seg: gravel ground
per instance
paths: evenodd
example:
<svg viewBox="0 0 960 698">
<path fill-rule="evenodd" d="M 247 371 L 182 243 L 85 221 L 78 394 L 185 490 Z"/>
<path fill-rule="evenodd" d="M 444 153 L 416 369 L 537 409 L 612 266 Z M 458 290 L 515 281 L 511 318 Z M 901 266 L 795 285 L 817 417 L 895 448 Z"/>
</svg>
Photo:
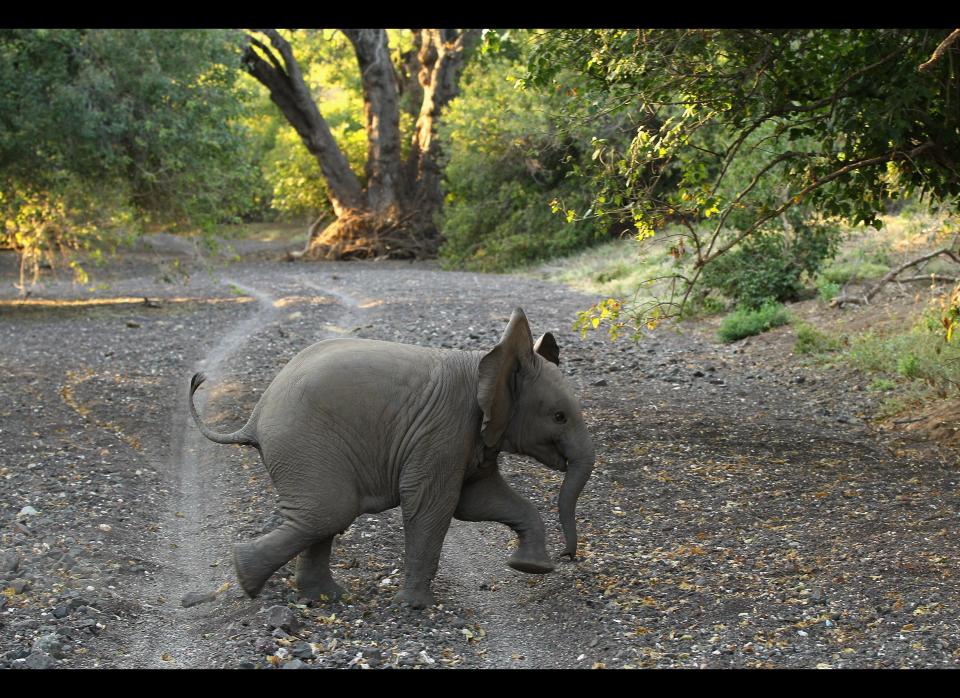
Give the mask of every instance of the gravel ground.
<svg viewBox="0 0 960 698">
<path fill-rule="evenodd" d="M 88 293 L 66 282 L 49 281 L 22 306 L 4 289 L 0 298 L 0 667 L 480 668 L 485 667 L 951 667 L 960 664 L 960 568 L 957 531 L 959 494 L 957 454 L 874 431 L 867 418 L 875 405 L 855 373 L 800 366 L 790 354 L 791 330 L 783 329 L 732 346 L 718 347 L 706 331 L 660 332 L 640 346 L 577 336 L 570 328 L 575 312 L 593 301 L 566 288 L 519 277 L 446 272 L 407 263 L 294 264 L 261 260 L 204 269 L 183 255 L 130 256 L 97 273 L 98 290 Z M 233 576 L 230 548 L 279 524 L 274 493 L 254 449 L 208 443 L 190 423 L 186 400 L 189 376 L 201 367 L 211 378 L 198 397 L 207 421 L 221 429 L 237 429 L 277 371 L 302 348 L 324 338 L 347 335 L 462 349 L 492 348 L 516 305 L 525 309 L 535 333 L 556 332 L 564 371 L 579 394 L 598 449 L 598 466 L 578 505 L 582 557 L 545 576 L 523 575 L 505 566 L 514 538 L 503 525 L 453 522 L 433 588 L 441 605 L 417 612 L 390 605 L 403 573 L 403 539 L 398 510 L 360 517 L 335 543 L 334 573 L 350 597 L 337 604 L 303 603 L 293 585 L 291 564 L 275 575 L 255 601 L 244 597 Z M 563 548 L 555 506 L 561 475 L 522 458 L 503 457 L 506 479 L 541 509 L 554 551 Z M 0 269 L 9 279 L 9 254 Z"/>
</svg>

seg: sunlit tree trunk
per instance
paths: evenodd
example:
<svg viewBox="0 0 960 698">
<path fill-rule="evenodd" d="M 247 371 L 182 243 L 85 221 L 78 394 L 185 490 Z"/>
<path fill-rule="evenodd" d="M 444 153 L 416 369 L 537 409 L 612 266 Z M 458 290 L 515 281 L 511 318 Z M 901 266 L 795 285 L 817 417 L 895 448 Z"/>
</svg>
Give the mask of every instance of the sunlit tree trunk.
<svg viewBox="0 0 960 698">
<path fill-rule="evenodd" d="M 332 258 L 348 256 L 433 256 L 441 241 L 434 219 L 442 204 L 441 177 L 436 127 L 443 109 L 458 93 L 458 83 L 468 53 L 479 37 L 479 30 L 415 29 L 415 51 L 404 56 L 408 80 L 403 84 L 391 59 L 385 29 L 343 29 L 353 46 L 360 70 L 368 144 L 365 189 L 355 176 L 307 88 L 289 43 L 273 29 L 262 29 L 251 34 L 244 59 L 248 72 L 269 89 L 271 98 L 298 133 L 305 146 L 318 160 L 337 220 L 324 229 L 314 225 L 305 255 Z M 401 87 L 408 90 L 415 73 L 417 97 L 422 95 L 415 133 L 407 161 L 401 163 L 400 102 Z M 257 34 L 268 38 L 269 45 L 257 38 Z"/>
</svg>

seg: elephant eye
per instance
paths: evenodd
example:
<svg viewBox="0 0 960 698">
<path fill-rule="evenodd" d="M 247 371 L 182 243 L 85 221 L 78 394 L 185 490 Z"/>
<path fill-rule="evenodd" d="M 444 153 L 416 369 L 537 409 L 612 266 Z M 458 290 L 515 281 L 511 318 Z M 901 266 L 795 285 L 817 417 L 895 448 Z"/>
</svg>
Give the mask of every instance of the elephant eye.
<svg viewBox="0 0 960 698">
<path fill-rule="evenodd" d="M 558 411 L 553 414 L 554 421 L 561 424 L 567 421 L 565 413 L 562 411 Z"/>
</svg>

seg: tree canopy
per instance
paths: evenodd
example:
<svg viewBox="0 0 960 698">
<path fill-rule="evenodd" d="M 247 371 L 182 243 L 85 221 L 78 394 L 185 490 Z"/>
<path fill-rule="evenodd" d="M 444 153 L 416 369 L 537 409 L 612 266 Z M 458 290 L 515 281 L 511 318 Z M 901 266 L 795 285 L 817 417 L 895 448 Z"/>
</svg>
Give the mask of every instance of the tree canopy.
<svg viewBox="0 0 960 698">
<path fill-rule="evenodd" d="M 614 215 L 633 223 L 641 240 L 675 222 L 680 225 L 673 245 L 679 265 L 671 295 L 643 307 L 623 308 L 617 303 L 598 306 L 584 320 L 601 317 L 616 330 L 632 324 L 634 330 L 680 312 L 710 264 L 756 235 L 824 236 L 822 226 L 833 217 L 876 225 L 889 201 L 915 193 L 950 202 L 960 193 L 960 84 L 957 47 L 943 42 L 948 30 L 907 30 L 579 30 L 550 31 L 541 35 L 531 59 L 530 82 L 562 87 L 564 70 L 588 79 L 589 87 L 579 98 L 588 114 L 597 115 L 642 105 L 643 114 L 633 138 L 624 146 L 596 136 L 593 141 L 597 192 L 592 209 L 575 215 Z M 942 55 L 928 63 L 936 50 Z"/>
<path fill-rule="evenodd" d="M 43 253 L 72 244 L 89 245 L 109 229 L 145 221 L 209 224 L 228 218 L 232 212 L 246 206 L 251 195 L 253 169 L 244 152 L 245 134 L 239 122 L 244 106 L 235 89 L 239 66 L 238 33 L 228 31 L 55 29 L 57 30 L 0 30 L 0 207 L 3 217 L 0 241 L 23 252 L 24 267 L 37 264 Z"/>
</svg>

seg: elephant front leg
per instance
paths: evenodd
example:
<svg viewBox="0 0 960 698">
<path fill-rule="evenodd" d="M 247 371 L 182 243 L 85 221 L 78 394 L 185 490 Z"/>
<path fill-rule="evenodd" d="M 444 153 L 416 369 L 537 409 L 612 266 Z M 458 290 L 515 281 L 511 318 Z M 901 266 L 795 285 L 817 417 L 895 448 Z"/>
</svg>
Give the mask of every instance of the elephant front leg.
<svg viewBox="0 0 960 698">
<path fill-rule="evenodd" d="M 419 481 L 413 477 L 409 490 L 401 486 L 401 504 L 403 515 L 405 540 L 404 587 L 396 596 L 395 601 L 407 604 L 414 608 L 423 608 L 437 603 L 429 588 L 438 568 L 444 538 L 449 527 L 457 499 L 456 485 L 445 488 L 434 482 Z"/>
<path fill-rule="evenodd" d="M 297 565 L 296 578 L 297 585 L 301 593 L 306 597 L 313 600 L 318 600 L 322 598 L 333 601 L 337 600 L 345 593 L 343 588 L 336 583 L 330 572 L 330 560 L 333 536 L 315 543 L 299 554 Z"/>
<path fill-rule="evenodd" d="M 544 525 L 537 509 L 528 501 L 512 490 L 497 470 L 492 473 L 464 485 L 454 516 L 458 519 L 466 521 L 495 521 L 508 525 L 518 535 L 518 548 L 508 561 L 509 566 L 519 571 L 536 574 L 551 573 L 555 568 L 546 551 Z"/>
</svg>

